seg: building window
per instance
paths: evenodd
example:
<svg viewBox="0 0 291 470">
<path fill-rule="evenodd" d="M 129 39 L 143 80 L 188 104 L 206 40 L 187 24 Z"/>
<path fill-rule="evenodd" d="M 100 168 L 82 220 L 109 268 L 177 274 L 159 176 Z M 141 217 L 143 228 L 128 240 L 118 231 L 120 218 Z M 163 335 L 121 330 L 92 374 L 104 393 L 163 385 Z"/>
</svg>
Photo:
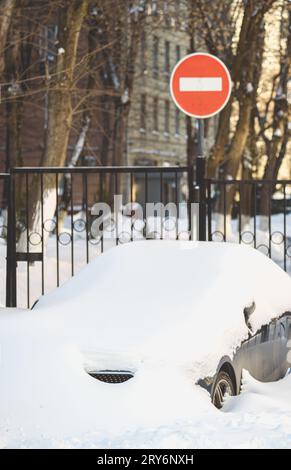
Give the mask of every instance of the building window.
<svg viewBox="0 0 291 470">
<path fill-rule="evenodd" d="M 48 70 L 54 62 L 56 58 L 57 54 L 56 48 L 56 44 L 58 29 L 56 25 L 51 25 L 43 28 L 40 37 L 39 51 L 40 59 L 40 68 L 41 74 L 45 73 L 45 68 L 47 63 Z"/>
<path fill-rule="evenodd" d="M 175 114 L 175 134 L 178 135 L 180 134 L 180 110 L 177 108 L 176 107 Z"/>
<path fill-rule="evenodd" d="M 177 28 L 179 28 L 181 23 L 181 19 L 180 17 L 181 13 L 180 8 L 181 7 L 180 0 L 176 0 L 175 3 L 175 24 Z"/>
<path fill-rule="evenodd" d="M 165 100 L 165 115 L 164 130 L 165 134 L 169 134 L 170 132 L 170 105 L 169 100 Z"/>
<path fill-rule="evenodd" d="M 146 45 L 147 47 L 146 34 L 144 30 L 141 37 L 141 72 L 144 73 L 145 73 L 147 68 L 146 59 Z"/>
<path fill-rule="evenodd" d="M 156 133 L 157 132 L 159 131 L 159 121 L 158 117 L 159 113 L 159 99 L 156 97 L 154 97 L 153 100 L 153 129 Z"/>
<path fill-rule="evenodd" d="M 143 94 L 141 96 L 140 116 L 140 129 L 144 131 L 145 129 L 146 131 L 146 96 L 147 95 Z"/>
<path fill-rule="evenodd" d="M 159 68 L 159 56 L 158 58 L 159 52 L 159 38 L 155 36 L 153 38 L 153 74 L 154 78 L 158 78 Z"/>
<path fill-rule="evenodd" d="M 181 57 L 181 49 L 180 45 L 176 45 L 176 63 L 178 63 L 180 61 Z"/>
<path fill-rule="evenodd" d="M 152 0 L 152 9 L 151 7 L 152 13 L 155 16 L 159 15 L 158 14 L 158 9 L 157 0 Z"/>
<path fill-rule="evenodd" d="M 171 19 L 169 13 L 169 7 L 168 0 L 164 0 L 163 8 L 164 16 L 165 25 L 168 29 L 171 25 Z"/>
<path fill-rule="evenodd" d="M 169 41 L 165 41 L 165 74 L 168 75 L 169 75 L 170 69 L 170 45 Z"/>
</svg>

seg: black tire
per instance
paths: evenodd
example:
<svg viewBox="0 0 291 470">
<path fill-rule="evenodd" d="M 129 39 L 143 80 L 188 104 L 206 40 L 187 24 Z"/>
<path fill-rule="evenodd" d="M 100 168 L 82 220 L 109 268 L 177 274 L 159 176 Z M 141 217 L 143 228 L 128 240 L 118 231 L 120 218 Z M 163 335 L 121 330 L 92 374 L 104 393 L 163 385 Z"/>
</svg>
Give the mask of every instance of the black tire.
<svg viewBox="0 0 291 470">
<path fill-rule="evenodd" d="M 224 399 L 226 395 L 234 396 L 235 394 L 235 387 L 232 379 L 228 373 L 224 371 L 220 371 L 217 376 L 216 379 L 213 389 L 212 396 L 212 402 L 216 408 L 220 409 L 222 408 Z"/>
</svg>

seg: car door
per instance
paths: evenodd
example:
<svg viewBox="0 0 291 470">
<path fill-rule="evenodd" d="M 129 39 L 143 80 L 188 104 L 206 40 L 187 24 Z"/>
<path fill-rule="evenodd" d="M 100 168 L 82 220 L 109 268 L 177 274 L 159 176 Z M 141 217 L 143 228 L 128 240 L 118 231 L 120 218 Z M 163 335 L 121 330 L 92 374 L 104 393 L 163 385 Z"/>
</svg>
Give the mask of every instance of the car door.
<svg viewBox="0 0 291 470">
<path fill-rule="evenodd" d="M 291 316 L 285 315 L 278 320 L 276 330 L 275 354 L 276 354 L 278 367 L 278 372 L 279 378 L 284 376 L 291 365 L 290 362 L 291 356 L 289 352 L 291 348 Z"/>
<path fill-rule="evenodd" d="M 264 325 L 257 339 L 255 355 L 256 374 L 260 381 L 276 381 L 283 377 L 286 373 L 288 368 L 287 365 L 287 346 L 289 330 L 288 320 L 287 317 L 282 317 L 273 320 L 269 325 Z"/>
<path fill-rule="evenodd" d="M 289 316 L 272 320 L 269 324 L 263 325 L 260 331 L 244 343 L 239 350 L 235 360 L 239 368 L 248 370 L 251 375 L 256 379 L 263 382 L 275 381 L 284 376 L 288 368 L 291 367 L 291 315 Z M 289 341 L 289 350 L 289 355 L 287 346 Z"/>
<path fill-rule="evenodd" d="M 277 368 L 277 363 L 278 359 L 275 354 L 276 326 L 276 321 L 272 321 L 271 323 L 263 326 L 260 332 L 248 341 L 247 354 L 247 368 L 253 377 L 263 382 L 275 380 L 275 371 Z"/>
<path fill-rule="evenodd" d="M 287 353 L 286 357 L 287 367 L 289 370 L 291 367 L 291 315 L 287 317 L 287 322 L 288 340 L 286 345 L 287 349 Z"/>
<path fill-rule="evenodd" d="M 238 356 L 238 360 L 240 364 L 241 369 L 247 370 L 252 376 L 258 380 L 260 380 L 260 376 L 258 371 L 256 354 L 258 339 L 257 335 L 254 335 L 245 342 L 240 349 Z"/>
<path fill-rule="evenodd" d="M 287 368 L 286 367 L 287 351 L 286 347 L 288 339 L 287 340 L 288 332 L 288 326 L 286 320 L 283 316 L 282 318 L 278 319 L 276 323 L 274 343 L 273 347 L 274 349 L 274 368 L 273 372 L 274 376 L 274 380 L 278 380 L 284 376 L 286 372 Z"/>
</svg>

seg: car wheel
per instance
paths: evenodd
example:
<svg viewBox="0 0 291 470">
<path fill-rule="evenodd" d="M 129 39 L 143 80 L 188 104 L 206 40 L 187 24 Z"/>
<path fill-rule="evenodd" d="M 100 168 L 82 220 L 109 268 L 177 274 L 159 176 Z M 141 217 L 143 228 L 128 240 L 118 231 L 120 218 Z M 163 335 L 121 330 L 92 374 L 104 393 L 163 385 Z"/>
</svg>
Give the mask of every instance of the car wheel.
<svg viewBox="0 0 291 470">
<path fill-rule="evenodd" d="M 235 388 L 232 380 L 230 376 L 227 372 L 223 371 L 220 371 L 217 376 L 213 390 L 212 397 L 212 401 L 215 407 L 219 409 L 221 409 L 223 405 L 224 400 L 227 395 L 230 396 L 234 396 L 235 394 Z"/>
</svg>

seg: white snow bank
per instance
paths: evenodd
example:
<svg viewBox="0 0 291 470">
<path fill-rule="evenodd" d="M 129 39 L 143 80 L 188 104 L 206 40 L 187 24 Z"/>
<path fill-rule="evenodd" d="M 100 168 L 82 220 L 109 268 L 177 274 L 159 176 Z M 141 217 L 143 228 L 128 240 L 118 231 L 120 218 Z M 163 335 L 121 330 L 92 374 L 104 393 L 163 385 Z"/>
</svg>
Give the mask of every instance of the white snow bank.
<svg viewBox="0 0 291 470">
<path fill-rule="evenodd" d="M 0 338 L 1 352 L 0 375 L 0 447 L 20 446 L 127 447 L 177 447 L 214 446 L 222 442 L 227 446 L 239 440 L 227 440 L 230 436 L 228 428 L 240 426 L 247 428 L 249 419 L 240 415 L 240 397 L 227 402 L 229 413 L 222 413 L 214 409 L 206 392 L 194 384 L 197 379 L 214 372 L 221 357 L 232 352 L 247 334 L 243 316 L 243 308 L 255 299 L 257 308 L 253 316 L 254 329 L 291 307 L 290 278 L 265 256 L 252 249 L 232 244 L 182 242 L 148 241 L 134 243 L 113 249 L 98 258 L 58 290 L 42 298 L 33 311 L 3 309 L 0 315 Z M 114 367 L 136 371 L 135 377 L 126 383 L 115 385 L 98 382 L 85 372 L 84 365 L 89 363 L 97 368 Z M 216 434 L 226 428 L 225 436 Z M 286 380 L 286 387 L 290 387 L 290 381 Z"/>
<path fill-rule="evenodd" d="M 274 384 L 261 384 L 248 375 L 245 379 L 244 391 L 237 397 L 230 398 L 224 406 L 224 412 L 217 411 L 209 402 L 205 405 L 205 397 L 195 393 L 187 403 L 188 409 L 188 417 L 179 416 L 179 409 L 177 405 L 181 400 L 188 397 L 184 395 L 175 396 L 169 389 L 163 399 L 170 393 L 169 400 L 165 401 L 168 407 L 166 420 L 159 417 L 159 422 L 140 425 L 137 418 L 135 423 L 126 427 L 119 432 L 111 428 L 109 424 L 100 429 L 98 423 L 86 429 L 81 429 L 76 433 L 73 428 L 67 434 L 47 433 L 42 420 L 38 419 L 37 430 L 33 433 L 29 432 L 27 426 L 12 426 L 7 422 L 0 422 L 0 448 L 20 448 L 120 448 L 187 449 L 214 448 L 291 448 L 291 414 L 290 403 L 291 375 Z M 154 397 L 153 405 L 158 402 L 160 396 Z M 58 418 L 54 425 L 58 426 Z M 118 415 L 121 419 L 120 409 Z M 65 419 L 62 412 L 61 418 Z M 175 412 L 171 411 L 174 406 Z M 190 407 L 194 404 L 194 409 Z"/>
</svg>

